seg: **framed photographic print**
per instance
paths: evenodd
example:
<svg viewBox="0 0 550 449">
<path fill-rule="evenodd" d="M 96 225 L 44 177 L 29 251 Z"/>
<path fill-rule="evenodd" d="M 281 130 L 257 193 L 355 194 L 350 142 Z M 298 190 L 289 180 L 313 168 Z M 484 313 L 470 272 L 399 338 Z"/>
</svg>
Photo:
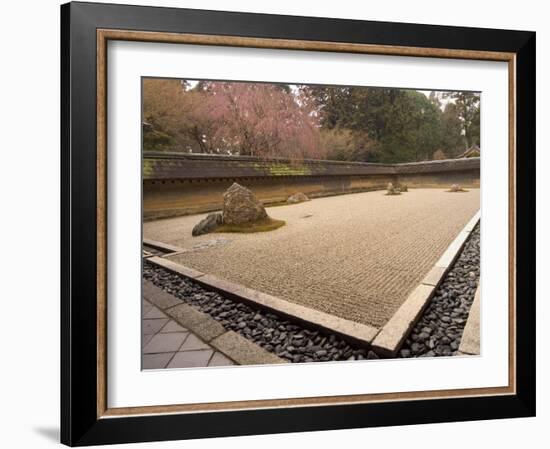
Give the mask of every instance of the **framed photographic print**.
<svg viewBox="0 0 550 449">
<path fill-rule="evenodd" d="M 535 32 L 516 31 L 71 2 L 61 7 L 62 110 L 62 345 L 61 441 L 70 446 L 534 416 L 535 412 Z"/>
</svg>

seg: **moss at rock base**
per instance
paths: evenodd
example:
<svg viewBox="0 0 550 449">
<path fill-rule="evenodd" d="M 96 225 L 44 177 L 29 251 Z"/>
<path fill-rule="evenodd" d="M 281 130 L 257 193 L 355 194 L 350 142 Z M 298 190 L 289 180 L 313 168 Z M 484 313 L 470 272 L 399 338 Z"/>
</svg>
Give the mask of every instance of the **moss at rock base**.
<svg viewBox="0 0 550 449">
<path fill-rule="evenodd" d="M 233 225 L 223 224 L 219 226 L 212 232 L 216 232 L 221 233 L 221 232 L 236 233 L 246 233 L 265 232 L 274 230 L 279 228 L 285 225 L 287 223 L 283 220 L 279 220 L 269 218 L 266 220 L 259 221 L 254 223 L 238 225 Z"/>
</svg>

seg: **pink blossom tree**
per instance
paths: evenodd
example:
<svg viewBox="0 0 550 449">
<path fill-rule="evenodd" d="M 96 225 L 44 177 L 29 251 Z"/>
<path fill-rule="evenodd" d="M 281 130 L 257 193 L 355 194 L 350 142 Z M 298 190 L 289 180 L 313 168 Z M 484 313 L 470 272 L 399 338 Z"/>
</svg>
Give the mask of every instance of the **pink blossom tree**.
<svg viewBox="0 0 550 449">
<path fill-rule="evenodd" d="M 201 85 L 204 94 L 203 101 L 196 113 L 202 116 L 203 120 L 215 124 L 210 134 L 205 136 L 210 148 L 217 148 L 223 152 L 264 157 L 284 157 L 292 159 L 319 158 L 324 156 L 324 147 L 320 144 L 318 114 L 311 104 L 303 99 L 300 90 L 273 84 L 229 82 L 206 82 Z"/>
</svg>

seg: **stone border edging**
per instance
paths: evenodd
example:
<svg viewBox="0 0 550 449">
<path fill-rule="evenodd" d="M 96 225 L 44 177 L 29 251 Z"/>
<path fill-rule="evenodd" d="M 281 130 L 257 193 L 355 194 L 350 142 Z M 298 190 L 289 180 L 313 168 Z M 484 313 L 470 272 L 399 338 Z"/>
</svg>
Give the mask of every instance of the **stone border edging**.
<svg viewBox="0 0 550 449">
<path fill-rule="evenodd" d="M 288 363 L 287 361 L 268 351 L 232 331 L 228 331 L 217 321 L 208 315 L 187 304 L 156 286 L 149 281 L 142 280 L 143 290 L 148 292 L 148 301 L 160 309 L 178 324 L 192 332 L 209 345 L 239 365 L 255 365 Z"/>
<path fill-rule="evenodd" d="M 378 332 L 377 328 L 338 317 L 293 303 L 216 277 L 212 275 L 206 274 L 166 259 L 162 257 L 152 257 L 147 260 L 151 263 L 193 280 L 202 286 L 256 307 L 275 313 L 293 321 L 299 322 L 307 326 L 317 328 L 337 335 L 351 342 L 370 345 Z"/>
<path fill-rule="evenodd" d="M 142 238 L 143 245 L 148 246 L 161 251 L 165 251 L 167 254 L 182 251 L 183 249 L 179 247 L 162 242 L 150 239 Z"/>
<path fill-rule="evenodd" d="M 418 320 L 438 286 L 454 263 L 469 236 L 480 219 L 480 211 L 478 210 L 441 256 L 421 282 L 410 294 L 397 311 L 382 328 L 372 343 L 372 348 L 379 356 L 391 358 L 395 357 L 406 337 Z"/>
<path fill-rule="evenodd" d="M 480 299 L 481 289 L 479 284 L 476 290 L 473 302 L 471 306 L 466 324 L 464 328 L 460 344 L 458 350 L 458 355 L 480 355 Z"/>
</svg>

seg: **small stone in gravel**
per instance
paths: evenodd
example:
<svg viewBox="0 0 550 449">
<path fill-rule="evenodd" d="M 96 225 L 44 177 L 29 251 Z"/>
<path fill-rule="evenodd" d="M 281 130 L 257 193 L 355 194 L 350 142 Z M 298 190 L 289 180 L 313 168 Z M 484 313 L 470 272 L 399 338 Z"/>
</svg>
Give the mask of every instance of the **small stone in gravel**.
<svg viewBox="0 0 550 449">
<path fill-rule="evenodd" d="M 405 358 L 409 358 L 411 355 L 411 351 L 408 349 L 402 349 L 400 352 L 401 357 Z"/>
<path fill-rule="evenodd" d="M 366 358 L 370 360 L 371 359 L 379 359 L 379 356 L 373 351 L 369 351 Z"/>
<path fill-rule="evenodd" d="M 423 342 L 429 338 L 429 334 L 424 332 L 423 332 L 418 335 L 418 340 L 419 342 Z"/>
</svg>

